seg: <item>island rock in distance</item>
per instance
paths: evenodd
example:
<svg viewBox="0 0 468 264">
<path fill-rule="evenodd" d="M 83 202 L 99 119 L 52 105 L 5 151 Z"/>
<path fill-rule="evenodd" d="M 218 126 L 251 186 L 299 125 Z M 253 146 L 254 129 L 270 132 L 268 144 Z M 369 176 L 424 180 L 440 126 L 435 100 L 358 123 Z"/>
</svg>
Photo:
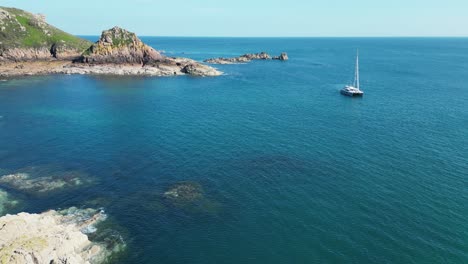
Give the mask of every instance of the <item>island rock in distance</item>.
<svg viewBox="0 0 468 264">
<path fill-rule="evenodd" d="M 215 58 L 204 60 L 204 62 L 212 64 L 233 64 L 246 63 L 250 62 L 254 60 L 278 60 L 285 61 L 289 59 L 287 53 L 283 52 L 280 56 L 271 57 L 268 53 L 264 52 L 259 52 L 261 53 L 250 53 L 242 55 L 238 57 L 228 58 L 221 57 L 219 58 Z"/>
</svg>

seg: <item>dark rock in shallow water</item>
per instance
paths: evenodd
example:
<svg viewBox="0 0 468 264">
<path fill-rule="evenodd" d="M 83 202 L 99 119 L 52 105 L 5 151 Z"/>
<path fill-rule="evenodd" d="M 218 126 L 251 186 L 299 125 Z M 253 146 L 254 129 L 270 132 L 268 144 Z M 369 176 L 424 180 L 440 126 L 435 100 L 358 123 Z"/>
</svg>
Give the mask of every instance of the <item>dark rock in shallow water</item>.
<svg viewBox="0 0 468 264">
<path fill-rule="evenodd" d="M 165 197 L 175 202 L 180 202 L 185 203 L 197 201 L 203 198 L 204 196 L 202 187 L 198 183 L 188 182 L 183 182 L 177 184 L 172 187 L 167 191 L 164 193 L 164 197 Z"/>
<path fill-rule="evenodd" d="M 197 183 L 193 182 L 182 182 L 174 185 L 165 192 L 163 196 L 169 202 L 170 206 L 174 206 L 186 212 L 191 213 L 200 214 L 198 213 L 207 214 L 216 214 L 220 211 L 222 206 L 219 202 L 212 200 L 206 197 L 203 189 L 201 185 Z"/>
<path fill-rule="evenodd" d="M 246 63 L 250 62 L 253 60 L 269 60 L 273 59 L 278 60 L 288 60 L 288 57 L 286 53 L 283 53 L 279 56 L 275 57 L 271 57 L 268 53 L 264 52 L 260 52 L 262 53 L 249 54 L 245 54 L 241 56 L 232 58 L 214 58 L 205 60 L 204 62 L 214 64 L 229 64 Z"/>
<path fill-rule="evenodd" d="M 283 52 L 283 53 L 280 54 L 282 55 L 275 57 L 273 57 L 274 60 L 278 60 L 285 61 L 289 60 L 287 53 Z"/>
</svg>

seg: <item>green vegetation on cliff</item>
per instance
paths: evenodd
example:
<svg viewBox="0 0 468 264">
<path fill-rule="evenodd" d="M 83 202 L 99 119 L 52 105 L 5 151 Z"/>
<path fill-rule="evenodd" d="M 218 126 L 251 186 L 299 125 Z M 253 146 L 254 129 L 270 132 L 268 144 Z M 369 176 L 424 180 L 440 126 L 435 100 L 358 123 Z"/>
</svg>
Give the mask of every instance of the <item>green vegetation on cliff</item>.
<svg viewBox="0 0 468 264">
<path fill-rule="evenodd" d="M 44 48 L 51 49 L 54 45 L 62 49 L 69 49 L 79 51 L 84 51 L 92 44 L 88 41 L 77 37 L 60 30 L 52 26 L 45 22 L 45 17 L 41 15 L 36 15 L 19 9 L 3 7 L 0 6 L 0 50 L 6 50 L 16 48 Z"/>
</svg>

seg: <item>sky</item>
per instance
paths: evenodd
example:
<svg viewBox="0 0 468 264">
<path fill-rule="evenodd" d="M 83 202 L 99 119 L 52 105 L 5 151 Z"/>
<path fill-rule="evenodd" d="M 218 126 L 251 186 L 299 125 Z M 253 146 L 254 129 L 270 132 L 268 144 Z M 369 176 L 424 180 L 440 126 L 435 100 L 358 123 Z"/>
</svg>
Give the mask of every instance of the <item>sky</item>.
<svg viewBox="0 0 468 264">
<path fill-rule="evenodd" d="M 468 0 L 260 0 L 113 0 L 0 0 L 0 6 L 16 7 L 35 13 L 45 14 L 49 23 L 75 35 L 100 35 L 101 31 L 117 25 L 143 36 L 198 36 L 255 37 L 335 37 L 420 36 L 468 36 Z"/>
</svg>

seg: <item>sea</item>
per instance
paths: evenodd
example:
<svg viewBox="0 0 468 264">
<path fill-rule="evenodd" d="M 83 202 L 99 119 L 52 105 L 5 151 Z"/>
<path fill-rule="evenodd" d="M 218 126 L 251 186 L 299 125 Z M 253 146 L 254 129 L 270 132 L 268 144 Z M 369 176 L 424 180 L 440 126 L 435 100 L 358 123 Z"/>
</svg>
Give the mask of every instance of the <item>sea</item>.
<svg viewBox="0 0 468 264">
<path fill-rule="evenodd" d="M 97 230 L 107 230 L 99 237 L 106 242 L 106 236 L 121 236 L 126 248 L 109 259 L 110 263 L 210 264 L 307 263 L 468 263 L 468 38 L 218 38 L 142 37 L 143 41 L 170 56 L 181 56 L 201 61 L 212 57 L 230 57 L 264 51 L 276 56 L 287 51 L 290 61 L 254 61 L 248 64 L 214 65 L 225 74 L 218 77 L 120 77 L 57 75 L 5 79 L 0 82 L 0 171 L 4 174 L 28 170 L 33 177 L 70 172 L 92 178 L 92 182 L 81 187 L 36 195 L 9 188 L 7 192 L 21 202 L 7 213 L 27 212 L 34 213 L 74 206 L 81 208 L 102 208 L 109 217 Z M 338 91 L 353 80 L 356 52 L 359 48 L 362 98 L 344 97 Z M 174 187 L 187 185 L 180 201 L 167 196 Z"/>
</svg>

